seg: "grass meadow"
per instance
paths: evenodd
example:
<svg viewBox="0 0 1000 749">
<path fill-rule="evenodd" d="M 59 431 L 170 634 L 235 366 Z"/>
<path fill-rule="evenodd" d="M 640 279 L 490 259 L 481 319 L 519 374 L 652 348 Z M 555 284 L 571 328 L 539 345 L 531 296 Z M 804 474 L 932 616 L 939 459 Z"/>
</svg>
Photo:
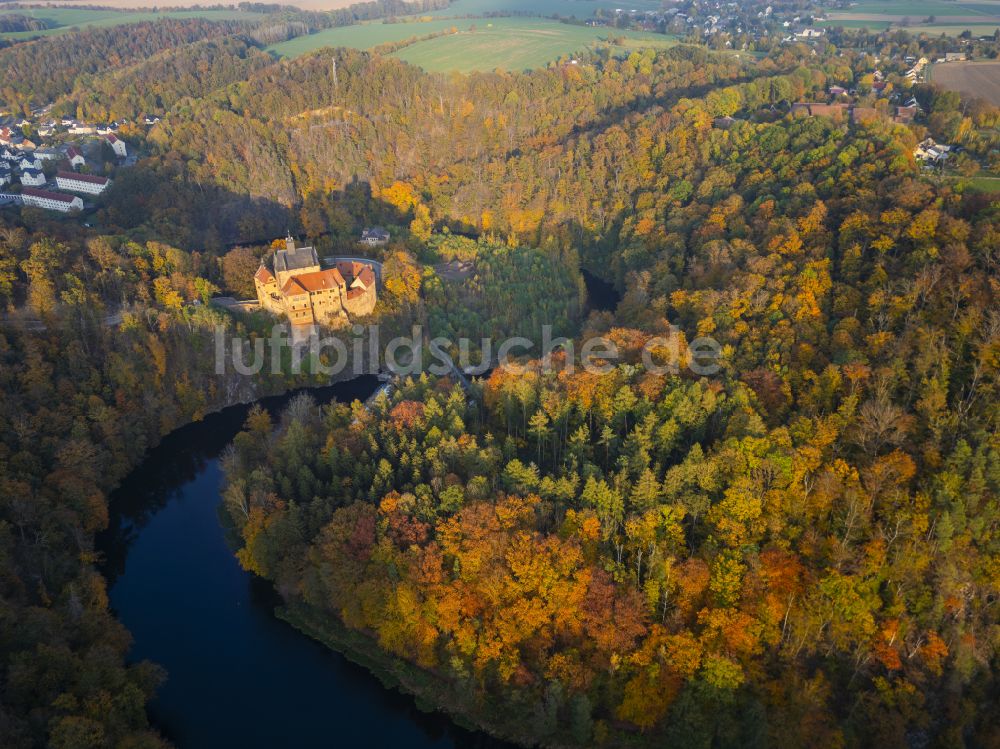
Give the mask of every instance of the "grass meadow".
<svg viewBox="0 0 1000 749">
<path fill-rule="evenodd" d="M 432 72 L 491 70 L 495 69 L 520 70 L 541 67 L 561 57 L 600 44 L 610 36 L 623 37 L 628 48 L 651 47 L 666 47 L 675 43 L 672 39 L 658 34 L 623 31 L 572 25 L 540 19 L 518 18 L 476 19 L 474 31 L 469 31 L 469 26 L 459 26 L 461 33 L 419 42 L 396 52 L 394 56 Z"/>
<path fill-rule="evenodd" d="M 665 35 L 566 24 L 543 18 L 506 17 L 489 19 L 442 19 L 396 24 L 374 23 L 327 30 L 273 45 L 267 49 L 280 56 L 293 57 L 325 47 L 339 46 L 363 49 L 444 31 L 454 26 L 458 33 L 417 42 L 393 53 L 399 58 L 432 72 L 491 70 L 495 69 L 520 70 L 543 66 L 563 56 L 604 43 L 611 36 L 623 39 L 622 50 L 670 46 L 676 42 Z"/>
</svg>

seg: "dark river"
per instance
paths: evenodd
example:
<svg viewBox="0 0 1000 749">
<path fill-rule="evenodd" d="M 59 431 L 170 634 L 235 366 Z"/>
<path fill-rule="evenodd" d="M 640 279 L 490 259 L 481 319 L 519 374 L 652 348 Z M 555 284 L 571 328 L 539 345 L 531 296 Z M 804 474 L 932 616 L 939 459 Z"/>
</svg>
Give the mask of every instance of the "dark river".
<svg viewBox="0 0 1000 749">
<path fill-rule="evenodd" d="M 443 715 L 420 713 L 411 697 L 385 688 L 372 674 L 296 631 L 272 614 L 279 599 L 269 583 L 242 571 L 226 542 L 217 512 L 221 500 L 219 456 L 241 427 L 250 406 L 235 406 L 169 434 L 111 497 L 111 527 L 98 544 L 105 555 L 112 609 L 134 636 L 131 660 L 150 659 L 167 669 L 168 677 L 149 709 L 154 725 L 181 749 L 355 747 L 500 747 L 501 743 L 457 727 Z M 364 399 L 377 388 L 377 378 L 370 376 L 310 392 L 317 401 Z M 290 399 L 286 396 L 264 399 L 261 403 L 274 414 Z"/>
</svg>

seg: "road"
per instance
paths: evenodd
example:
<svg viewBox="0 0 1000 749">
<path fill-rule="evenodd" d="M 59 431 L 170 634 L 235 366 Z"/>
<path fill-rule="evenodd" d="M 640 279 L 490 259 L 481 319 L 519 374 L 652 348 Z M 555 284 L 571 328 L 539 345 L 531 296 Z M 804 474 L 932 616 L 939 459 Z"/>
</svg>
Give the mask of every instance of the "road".
<svg viewBox="0 0 1000 749">
<path fill-rule="evenodd" d="M 4 314 L 0 316 L 0 324 L 16 327 L 22 327 L 26 330 L 35 331 L 43 331 L 47 329 L 47 325 L 42 320 L 15 315 Z M 119 310 L 100 317 L 100 324 L 104 327 L 117 327 L 122 323 L 123 317 L 123 312 Z"/>
</svg>

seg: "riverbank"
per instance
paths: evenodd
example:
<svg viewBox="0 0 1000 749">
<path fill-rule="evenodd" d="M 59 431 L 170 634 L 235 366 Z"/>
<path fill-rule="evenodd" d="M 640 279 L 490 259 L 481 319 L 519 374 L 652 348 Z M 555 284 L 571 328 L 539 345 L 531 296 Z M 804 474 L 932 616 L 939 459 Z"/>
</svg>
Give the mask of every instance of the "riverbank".
<svg viewBox="0 0 1000 749">
<path fill-rule="evenodd" d="M 168 677 L 147 709 L 152 723 L 167 739 L 183 749 L 215 749 L 220 746 L 267 749 L 277 746 L 403 746 L 418 749 L 500 749 L 507 746 L 484 734 L 471 732 L 402 690 L 387 689 L 373 673 L 375 664 L 349 659 L 273 615 L 282 602 L 270 582 L 242 570 L 225 536 L 225 524 L 220 522 L 221 456 L 243 425 L 249 405 L 240 405 L 217 412 L 168 434 L 129 475 L 113 496 L 112 530 L 107 537 L 106 572 L 110 580 L 110 608 L 134 636 L 129 662 L 148 660 L 165 667 Z M 378 385 L 376 377 L 334 385 L 334 391 L 311 391 L 317 400 L 360 400 Z M 258 401 L 277 412 L 293 394 Z M 248 704 L 267 705 L 267 710 L 247 711 Z"/>
<path fill-rule="evenodd" d="M 520 704 L 478 704 L 468 699 L 473 692 L 438 676 L 382 649 L 374 639 L 366 633 L 347 628 L 330 614 L 301 603 L 286 604 L 275 609 L 275 615 L 302 633 L 364 668 L 379 679 L 386 688 L 398 690 L 413 697 L 418 707 L 425 712 L 443 712 L 457 725 L 470 731 L 482 731 L 503 741 L 522 746 L 533 746 L 538 744 L 524 729 L 524 716 L 531 706 Z M 517 716 L 520 720 L 496 721 L 498 715 Z M 568 740 L 551 746 L 572 746 Z"/>
</svg>

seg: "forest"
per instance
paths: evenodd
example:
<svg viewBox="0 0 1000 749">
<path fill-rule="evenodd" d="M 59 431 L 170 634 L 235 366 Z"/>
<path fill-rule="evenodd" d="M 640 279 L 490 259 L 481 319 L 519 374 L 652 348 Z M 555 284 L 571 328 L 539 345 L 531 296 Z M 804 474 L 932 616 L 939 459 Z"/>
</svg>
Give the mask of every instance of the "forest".
<svg viewBox="0 0 1000 749">
<path fill-rule="evenodd" d="M 250 27 L 240 22 L 212 22 L 196 19 L 177 20 L 169 19 L 153 23 L 143 23 L 95 29 L 0 49 L 0 67 L 6 72 L 0 87 L 0 104 L 27 112 L 32 103 L 47 103 L 72 90 L 78 78 L 103 72 L 121 65 L 136 62 L 164 49 L 185 45 L 201 39 L 225 36 Z"/>
<path fill-rule="evenodd" d="M 789 116 L 788 102 L 821 99 L 829 84 L 850 82 L 868 97 L 875 56 L 855 47 L 784 45 L 751 60 L 692 46 L 589 56 L 529 72 L 434 76 L 380 53 L 336 50 L 280 61 L 266 58 L 242 30 L 193 20 L 91 30 L 39 43 L 78 57 L 88 77 L 4 78 L 3 100 L 24 103 L 42 93 L 92 117 L 164 116 L 134 142 L 144 158 L 117 177 L 91 229 L 28 210 L 0 212 L 0 388 L 0 735 L 9 747 L 166 747 L 143 709 L 164 676 L 154 664 L 128 662 L 129 635 L 110 613 L 93 537 L 107 524 L 107 494 L 163 434 L 224 405 L 319 382 L 309 375 L 218 376 L 207 353 L 216 324 L 247 340 L 262 336 L 268 319 L 228 314 L 207 303 L 218 294 L 242 295 L 271 240 L 291 230 L 325 250 L 352 246 L 362 227 L 381 223 L 392 230 L 375 319 L 394 329 L 420 322 L 434 335 L 535 335 L 542 324 L 579 339 L 600 334 L 615 342 L 623 358 L 609 373 L 551 373 L 526 356 L 521 374 L 497 369 L 466 391 L 450 380 L 413 376 L 370 405 L 336 404 L 319 410 L 298 399 L 284 414 L 254 410 L 226 457 L 225 507 L 243 567 L 275 583 L 289 617 L 317 631 L 358 632 L 431 680 L 421 699 L 504 738 L 553 746 L 998 746 L 1000 599 L 998 375 L 1000 364 L 1000 205 L 994 196 L 922 170 L 912 150 L 927 135 L 954 143 L 976 161 L 997 158 L 1000 110 L 921 83 L 911 89 L 925 115 L 909 126 L 882 115 L 866 123 Z M 710 335 L 722 345 L 722 372 L 711 377 L 651 374 L 640 366 L 641 347 L 675 325 L 683 342 Z M 581 267 L 615 284 L 623 296 L 616 310 L 588 313 Z M 31 65 L 34 43 L 0 50 L 0 64 Z M 903 35 L 881 40 L 886 57 L 913 49 Z M 448 275 L 450 260 L 472 267 L 461 279 Z M 109 48 L 122 64 L 99 70 Z"/>
</svg>

